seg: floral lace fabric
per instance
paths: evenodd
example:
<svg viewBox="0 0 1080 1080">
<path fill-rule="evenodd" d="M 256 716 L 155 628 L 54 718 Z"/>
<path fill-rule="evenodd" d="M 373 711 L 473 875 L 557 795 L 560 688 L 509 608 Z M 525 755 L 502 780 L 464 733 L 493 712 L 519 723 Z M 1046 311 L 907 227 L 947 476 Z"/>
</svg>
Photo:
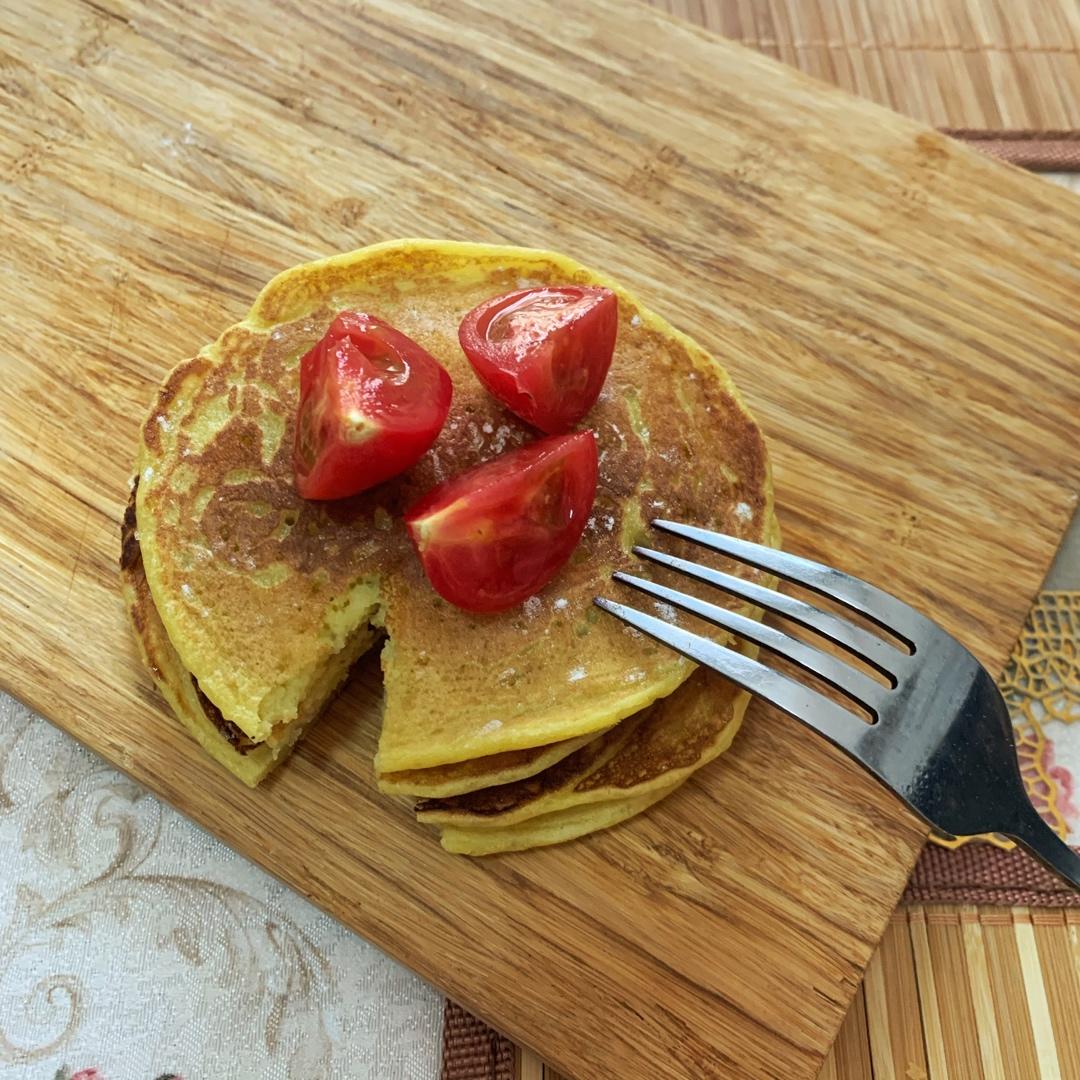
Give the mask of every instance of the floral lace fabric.
<svg viewBox="0 0 1080 1080">
<path fill-rule="evenodd" d="M 1047 822 L 1074 847 L 1080 847 L 1080 710 L 1080 591 L 1046 591 L 1039 595 L 999 685 L 1010 710 L 1022 774 L 1031 800 Z M 959 847 L 978 839 L 1009 850 L 1013 845 L 1002 837 L 991 835 L 948 841 L 932 838 L 943 847 Z"/>
</svg>

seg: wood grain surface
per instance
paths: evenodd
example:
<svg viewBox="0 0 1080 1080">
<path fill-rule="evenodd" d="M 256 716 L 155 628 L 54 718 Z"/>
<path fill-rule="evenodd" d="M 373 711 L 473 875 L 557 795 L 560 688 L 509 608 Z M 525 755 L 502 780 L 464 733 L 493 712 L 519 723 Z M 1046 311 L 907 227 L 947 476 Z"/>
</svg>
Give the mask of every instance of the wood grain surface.
<svg viewBox="0 0 1080 1080">
<path fill-rule="evenodd" d="M 283 265 L 393 236 L 422 234 L 553 245 L 615 275 L 722 357 L 770 436 L 787 545 L 874 578 L 933 613 L 993 667 L 1002 665 L 1074 502 L 1078 482 L 1075 305 L 1080 218 L 1073 199 L 902 119 L 647 9 L 604 0 L 551 8 L 526 2 L 261 6 L 218 0 L 195 9 L 107 0 L 14 4 L 0 22 L 0 182 L 3 186 L 0 346 L 0 676 L 4 687 L 573 1077 L 810 1077 L 818 1070 L 922 843 L 922 830 L 857 769 L 788 719 L 755 709 L 732 752 L 645 818 L 580 844 L 478 863 L 447 857 L 401 806 L 374 793 L 370 773 L 378 703 L 377 667 L 370 661 L 284 771 L 252 793 L 213 766 L 164 712 L 134 657 L 117 596 L 117 532 L 139 420 L 163 372 L 242 314 L 262 282 Z"/>
<path fill-rule="evenodd" d="M 808 73 L 939 128 L 979 131 L 1080 134 L 1080 8 L 1074 0 L 754 0 L 648 0 L 656 6 L 771 56 Z"/>
</svg>

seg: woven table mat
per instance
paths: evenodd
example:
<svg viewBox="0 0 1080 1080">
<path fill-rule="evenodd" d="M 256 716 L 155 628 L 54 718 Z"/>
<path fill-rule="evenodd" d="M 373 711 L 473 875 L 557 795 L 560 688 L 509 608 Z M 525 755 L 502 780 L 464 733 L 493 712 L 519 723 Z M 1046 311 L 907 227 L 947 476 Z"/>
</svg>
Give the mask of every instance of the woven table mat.
<svg viewBox="0 0 1080 1080">
<path fill-rule="evenodd" d="M 954 850 L 929 845 L 919 859 L 904 897 L 905 903 L 942 903 L 1061 908 L 1080 908 L 1080 896 L 1027 854 L 1017 849 L 1003 850 L 984 844 L 970 843 Z"/>
<path fill-rule="evenodd" d="M 444 1011 L 443 1050 L 441 1080 L 515 1080 L 516 1068 L 516 1052 L 514 1044 L 455 1003 L 447 1000 Z"/>
<path fill-rule="evenodd" d="M 990 131 L 980 132 L 963 130 L 943 129 L 944 133 L 968 142 L 993 157 L 1030 170 L 1045 172 L 1080 172 L 1080 132 Z M 1077 76 L 1077 99 L 1080 100 L 1080 72 Z"/>
<path fill-rule="evenodd" d="M 737 41 L 817 77 L 952 134 L 976 135 L 994 153 L 998 141 L 1018 142 L 1009 159 L 1035 169 L 1080 169 L 1080 16 L 1077 0 L 686 0 L 649 0 L 652 5 Z"/>
</svg>

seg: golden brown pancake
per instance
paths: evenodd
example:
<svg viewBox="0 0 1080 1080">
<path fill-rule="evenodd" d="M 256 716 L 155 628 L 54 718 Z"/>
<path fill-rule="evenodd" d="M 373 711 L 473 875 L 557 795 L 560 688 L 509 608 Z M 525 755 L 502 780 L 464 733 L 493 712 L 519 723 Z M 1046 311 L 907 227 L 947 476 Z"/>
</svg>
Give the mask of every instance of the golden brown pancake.
<svg viewBox="0 0 1080 1080">
<path fill-rule="evenodd" d="M 703 667 L 674 693 L 660 700 L 539 775 L 511 784 L 446 799 L 422 801 L 416 809 L 419 821 L 441 828 L 444 847 L 459 853 L 478 855 L 539 845 L 541 833 L 563 839 L 584 834 L 624 819 L 678 786 L 729 747 L 740 726 L 750 695 L 715 673 Z M 756 656 L 756 647 L 743 642 L 739 648 L 747 655 Z M 550 825 L 558 820 L 559 828 L 553 831 Z"/>
<path fill-rule="evenodd" d="M 528 819 L 518 824 L 494 829 L 474 829 L 452 826 L 443 829 L 441 835 L 442 846 L 451 853 L 473 856 L 491 855 L 551 845 L 577 839 L 589 834 L 621 823 L 651 807 L 682 785 L 681 781 L 669 787 L 652 790 L 638 796 L 628 796 L 607 801 L 568 805 L 562 809 Z"/>
<path fill-rule="evenodd" d="M 159 617 L 148 588 L 135 526 L 136 480 L 122 524 L 121 576 L 124 600 L 142 658 L 159 691 L 187 729 L 213 758 L 253 788 L 288 755 L 307 725 L 297 722 L 285 726 L 273 742 L 254 743 L 241 729 L 225 719 L 217 708 L 206 698 L 182 664 Z M 388 794 L 421 796 L 435 798 L 475 790 L 532 776 L 569 755 L 594 736 L 430 769 L 388 775 L 380 779 L 380 788 Z M 373 630 L 366 641 L 358 641 L 357 658 L 379 638 Z"/>
<path fill-rule="evenodd" d="M 594 609 L 592 597 L 609 590 L 611 570 L 630 565 L 629 548 L 645 536 L 647 519 L 660 513 L 756 540 L 766 540 L 773 510 L 768 463 L 762 436 L 721 367 L 699 347 L 604 277 L 554 253 L 434 241 L 399 241 L 288 270 L 266 286 L 248 317 L 169 376 L 143 429 L 136 517 L 148 591 L 180 664 L 223 717 L 256 744 L 272 739 L 328 695 L 344 656 L 353 656 L 373 625 L 389 634 L 382 656 L 387 696 L 376 771 L 394 785 L 393 776 L 543 748 L 533 763 L 617 724 L 683 684 L 693 665 Z M 602 397 L 583 423 L 598 434 L 601 479 L 593 518 L 572 560 L 545 590 L 514 610 L 496 615 L 474 615 L 449 606 L 429 587 L 401 523 L 401 511 L 440 480 L 536 437 L 481 387 L 457 345 L 456 328 L 465 312 L 494 294 L 525 285 L 572 282 L 609 285 L 620 297 L 620 325 L 613 362 Z M 300 358 L 344 307 L 382 316 L 437 357 L 454 378 L 455 398 L 446 427 L 432 450 L 408 473 L 368 493 L 335 503 L 305 503 L 293 488 L 291 452 Z M 475 770 L 459 769 L 459 791 L 476 782 Z M 452 770 L 438 791 L 454 788 Z"/>
<path fill-rule="evenodd" d="M 268 741 L 256 744 L 238 727 L 225 719 L 217 708 L 207 699 L 182 663 L 165 630 L 152 599 L 144 572 L 140 546 L 135 527 L 135 491 L 133 487 L 122 528 L 121 574 L 123 596 L 141 656 L 159 691 L 183 725 L 209 755 L 253 788 L 274 768 L 285 759 L 316 714 L 310 709 L 289 724 L 281 725 Z M 366 635 L 358 636 L 351 652 L 340 654 L 330 694 L 342 684 L 353 662 L 377 640 L 378 636 L 372 629 Z"/>
<path fill-rule="evenodd" d="M 381 774 L 378 779 L 380 790 L 388 794 L 436 798 L 476 791 L 496 785 L 502 785 L 533 776 L 549 768 L 599 736 L 602 732 L 543 746 L 511 751 L 432 768 Z"/>
</svg>

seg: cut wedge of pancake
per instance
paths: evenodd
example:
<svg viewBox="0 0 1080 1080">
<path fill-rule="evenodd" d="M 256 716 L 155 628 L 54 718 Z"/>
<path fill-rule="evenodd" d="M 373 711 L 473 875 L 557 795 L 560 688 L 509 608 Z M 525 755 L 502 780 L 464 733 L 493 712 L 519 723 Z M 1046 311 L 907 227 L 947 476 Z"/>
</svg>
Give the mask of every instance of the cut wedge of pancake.
<svg viewBox="0 0 1080 1080">
<path fill-rule="evenodd" d="M 629 817 L 670 791 L 729 748 L 740 726 L 750 695 L 708 669 L 700 669 L 677 691 L 649 707 L 538 776 L 509 785 L 443 800 L 427 800 L 417 805 L 418 820 L 441 829 L 444 846 L 458 853 L 483 854 L 501 850 L 515 850 L 556 841 L 541 839 L 550 835 L 563 839 L 586 834 Z M 748 656 L 756 656 L 757 648 L 744 642 L 739 649 Z"/>
<path fill-rule="evenodd" d="M 308 698 L 308 708 L 290 723 L 281 725 L 266 742 L 252 743 L 209 702 L 181 661 L 169 638 L 152 599 L 143 568 L 140 546 L 135 527 L 135 493 L 133 489 L 123 526 L 121 569 L 123 596 L 142 658 L 160 692 L 176 716 L 209 755 L 248 785 L 254 787 L 278 764 L 283 761 L 327 700 L 345 679 L 352 664 L 376 642 L 378 635 L 369 627 L 362 628 L 337 658 L 337 663 L 325 669 L 322 692 Z"/>
<path fill-rule="evenodd" d="M 290 751 L 306 728 L 306 722 L 292 721 L 267 743 L 251 744 L 237 727 L 227 721 L 199 690 L 170 641 L 150 595 L 135 529 L 135 493 L 133 489 L 124 520 L 121 567 L 123 596 L 142 658 L 158 689 L 181 722 L 209 754 L 249 786 L 256 786 Z M 456 764 L 380 777 L 379 787 L 387 794 L 435 798 L 465 793 L 530 777 L 556 763 L 593 739 L 591 735 L 557 744 L 506 753 Z M 370 627 L 358 634 L 354 646 L 339 655 L 335 682 L 343 681 L 351 665 L 378 640 L 379 635 Z"/>
<path fill-rule="evenodd" d="M 659 513 L 756 540 L 765 539 L 772 516 L 772 494 L 764 440 L 725 372 L 706 352 L 609 280 L 553 252 L 418 240 L 384 244 L 285 271 L 264 288 L 248 316 L 168 377 L 143 429 L 136 514 L 147 592 L 182 673 L 250 742 L 275 744 L 312 713 L 373 625 L 389 635 L 382 654 L 386 699 L 376 770 L 391 791 L 410 772 L 420 792 L 447 794 L 506 779 L 551 761 L 677 689 L 693 671 L 689 662 L 598 612 L 591 599 L 607 588 L 612 570 L 631 565 L 630 547 L 646 535 L 646 521 Z M 599 438 L 600 478 L 595 511 L 577 552 L 551 585 L 517 609 L 491 617 L 469 614 L 444 603 L 429 587 L 401 524 L 401 511 L 438 481 L 536 437 L 481 387 L 457 345 L 457 324 L 474 305 L 510 288 L 548 283 L 602 284 L 615 289 L 620 303 L 620 329 L 605 391 L 585 422 Z M 421 344 L 451 372 L 456 394 L 447 425 L 434 447 L 412 470 L 372 491 L 337 503 L 305 503 L 293 490 L 291 455 L 300 359 L 344 307 L 376 314 Z M 758 572 L 739 565 L 733 572 L 756 578 Z M 511 764 L 498 756 L 525 753 Z"/>
</svg>

